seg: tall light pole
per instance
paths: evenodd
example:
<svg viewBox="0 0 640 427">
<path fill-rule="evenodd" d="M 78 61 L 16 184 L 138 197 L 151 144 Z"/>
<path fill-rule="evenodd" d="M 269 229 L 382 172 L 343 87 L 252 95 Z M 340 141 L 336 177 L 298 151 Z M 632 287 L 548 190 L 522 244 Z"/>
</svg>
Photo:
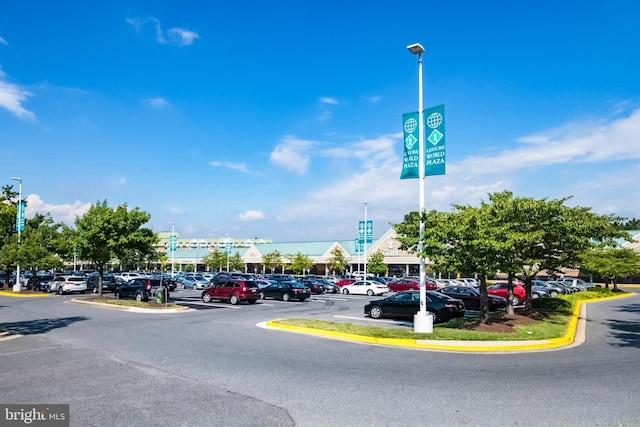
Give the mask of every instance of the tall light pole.
<svg viewBox="0 0 640 427">
<path fill-rule="evenodd" d="M 426 313 L 426 290 L 425 259 L 422 253 L 423 249 L 425 225 L 422 216 L 425 209 L 425 196 L 424 192 L 425 170 L 425 161 L 424 132 L 423 101 L 422 54 L 426 51 L 421 44 L 417 43 L 406 46 L 412 55 L 418 55 L 418 92 L 419 158 L 419 215 L 420 219 L 418 249 L 420 264 L 419 281 L 420 291 L 420 309 L 414 316 L 414 332 L 419 333 L 433 333 L 433 318 Z"/>
<path fill-rule="evenodd" d="M 367 201 L 362 201 L 360 202 L 364 204 L 364 223 L 365 227 L 364 244 L 363 248 L 364 256 L 364 280 L 366 284 L 367 278 Z"/>
<path fill-rule="evenodd" d="M 18 236 L 18 246 L 20 246 L 21 239 L 22 219 L 24 216 L 22 205 L 22 179 L 18 177 L 11 177 L 12 180 L 19 181 L 19 191 L 18 212 L 16 218 L 16 225 Z M 13 292 L 21 292 L 20 273 L 20 268 L 19 261 L 17 261 L 16 276 L 16 281 L 13 288 Z"/>
<path fill-rule="evenodd" d="M 175 237 L 175 231 L 174 222 L 170 222 L 171 226 L 172 224 L 172 229 L 170 239 L 171 262 L 171 277 L 173 280 L 174 276 L 174 255 L 177 243 Z"/>
<path fill-rule="evenodd" d="M 225 241 L 226 259 L 227 263 L 226 270 L 228 274 L 230 265 L 229 261 L 231 249 L 230 250 L 231 243 L 229 239 L 229 236 L 228 233 Z"/>
</svg>

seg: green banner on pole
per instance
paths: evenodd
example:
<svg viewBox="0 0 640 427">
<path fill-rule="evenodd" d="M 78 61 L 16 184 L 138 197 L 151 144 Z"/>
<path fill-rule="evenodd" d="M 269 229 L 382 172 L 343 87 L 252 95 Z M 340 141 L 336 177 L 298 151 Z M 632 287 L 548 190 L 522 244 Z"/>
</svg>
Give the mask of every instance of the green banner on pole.
<svg viewBox="0 0 640 427">
<path fill-rule="evenodd" d="M 425 122 L 425 176 L 440 175 L 445 175 L 446 154 L 445 145 L 445 124 L 444 105 L 440 105 L 423 110 L 425 111 L 423 115 Z"/>
<path fill-rule="evenodd" d="M 419 129 L 418 122 L 419 116 L 418 112 L 414 112 L 402 114 L 404 138 L 404 148 L 403 165 L 400 178 L 403 179 L 419 178 Z"/>
</svg>

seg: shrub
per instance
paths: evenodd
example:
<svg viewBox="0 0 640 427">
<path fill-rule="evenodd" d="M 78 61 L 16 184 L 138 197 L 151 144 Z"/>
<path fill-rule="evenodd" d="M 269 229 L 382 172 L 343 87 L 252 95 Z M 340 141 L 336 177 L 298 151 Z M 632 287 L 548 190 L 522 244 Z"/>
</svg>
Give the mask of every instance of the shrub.
<svg viewBox="0 0 640 427">
<path fill-rule="evenodd" d="M 563 298 L 540 298 L 532 300 L 532 307 L 537 310 L 554 311 L 558 313 L 565 314 L 571 314 L 572 312 L 573 305 L 571 301 Z"/>
</svg>

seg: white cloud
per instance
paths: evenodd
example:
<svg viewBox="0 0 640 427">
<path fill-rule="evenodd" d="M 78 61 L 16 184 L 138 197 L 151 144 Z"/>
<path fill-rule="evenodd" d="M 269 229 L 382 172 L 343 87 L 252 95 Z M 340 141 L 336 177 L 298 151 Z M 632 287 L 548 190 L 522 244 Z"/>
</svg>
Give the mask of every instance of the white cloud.
<svg viewBox="0 0 640 427">
<path fill-rule="evenodd" d="M 270 155 L 270 159 L 273 163 L 295 172 L 301 175 L 306 173 L 308 168 L 310 158 L 308 153 L 317 143 L 311 141 L 298 139 L 290 135 L 286 135 L 274 149 Z"/>
<path fill-rule="evenodd" d="M 12 113 L 17 117 L 24 120 L 35 121 L 36 117 L 34 113 L 26 109 L 22 105 L 32 94 L 16 85 L 8 82 L 6 73 L 0 68 L 0 107 L 5 109 Z"/>
<path fill-rule="evenodd" d="M 159 97 L 154 97 L 156 98 L 151 98 L 143 99 L 142 102 L 147 105 L 154 108 L 160 108 L 164 107 L 168 105 L 168 101 L 166 99 Z"/>
<path fill-rule="evenodd" d="M 208 164 L 215 167 L 221 167 L 238 171 L 243 173 L 262 176 L 263 174 L 257 171 L 250 169 L 248 165 L 243 162 L 238 163 L 228 162 L 212 161 Z"/>
<path fill-rule="evenodd" d="M 3 44 L 8 46 L 8 42 L 2 37 L 0 35 L 0 44 Z"/>
<path fill-rule="evenodd" d="M 49 212 L 55 222 L 63 222 L 69 225 L 73 225 L 76 217 L 79 217 L 83 215 L 88 211 L 92 204 L 79 201 L 76 201 L 71 204 L 61 204 L 57 205 L 44 202 L 37 193 L 26 196 L 27 206 L 25 214 L 29 217 L 38 212 L 45 213 Z"/>
<path fill-rule="evenodd" d="M 171 42 L 179 46 L 184 46 L 191 45 L 195 39 L 199 39 L 201 37 L 195 32 L 184 29 L 178 28 L 172 28 L 167 31 L 167 33 L 171 41 Z"/>
<path fill-rule="evenodd" d="M 319 102 L 323 104 L 338 105 L 339 103 L 335 98 L 327 97 L 320 97 L 319 100 Z"/>
<path fill-rule="evenodd" d="M 253 210 L 249 210 L 244 213 L 238 215 L 238 219 L 242 221 L 253 221 L 260 220 L 265 218 L 265 214 L 261 211 Z"/>
<path fill-rule="evenodd" d="M 182 215 L 186 212 L 180 208 L 176 207 L 170 207 L 169 209 L 169 213 L 172 215 Z"/>
<path fill-rule="evenodd" d="M 154 26 L 156 39 L 160 44 L 171 44 L 177 46 L 184 46 L 191 45 L 195 40 L 201 38 L 196 32 L 180 28 L 172 28 L 166 31 L 166 35 L 162 27 L 160 20 L 154 17 L 140 18 L 132 18 L 128 17 L 124 20 L 134 27 L 137 32 L 149 21 Z"/>
<path fill-rule="evenodd" d="M 514 148 L 490 155 L 469 157 L 454 167 L 452 171 L 460 169 L 464 170 L 469 174 L 483 175 L 498 170 L 502 173 L 519 171 L 529 168 L 539 168 L 573 162 L 582 163 L 594 163 L 626 159 L 640 159 L 640 152 L 637 143 L 640 139 L 640 109 L 636 109 L 628 117 L 615 119 L 586 120 L 581 122 L 573 122 L 537 134 L 524 137 L 519 140 L 520 144 Z"/>
<path fill-rule="evenodd" d="M 367 98 L 366 97 L 367 102 L 373 104 L 377 103 L 382 100 L 382 96 L 372 96 Z"/>
</svg>

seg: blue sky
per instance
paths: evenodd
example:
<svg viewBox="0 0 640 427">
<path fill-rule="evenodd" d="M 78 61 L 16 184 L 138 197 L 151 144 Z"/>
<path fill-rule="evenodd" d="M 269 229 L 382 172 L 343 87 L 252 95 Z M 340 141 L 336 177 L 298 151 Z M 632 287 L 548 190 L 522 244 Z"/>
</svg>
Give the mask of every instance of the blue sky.
<svg viewBox="0 0 640 427">
<path fill-rule="evenodd" d="M 419 205 L 418 180 L 399 180 L 402 163 L 402 113 L 418 110 L 418 63 L 405 46 L 418 42 L 424 46 L 424 106 L 446 104 L 447 175 L 426 177 L 426 209 L 449 210 L 452 203 L 478 205 L 490 193 L 509 189 L 517 196 L 555 199 L 572 196 L 567 204 L 593 207 L 594 212 L 640 218 L 640 58 L 638 54 L 640 2 L 630 0 L 378 2 L 351 1 L 124 1 L 92 2 L 5 0 L 0 10 L 0 185 L 17 184 L 11 177 L 22 177 L 28 219 L 36 211 L 50 212 L 55 220 L 71 223 L 93 203 L 106 199 L 111 207 L 124 203 L 151 213 L 150 228 L 168 232 L 172 221 L 181 237 L 267 238 L 278 242 L 350 239 L 357 237 L 357 222 L 364 219 L 364 201 L 377 238 Z"/>
</svg>

